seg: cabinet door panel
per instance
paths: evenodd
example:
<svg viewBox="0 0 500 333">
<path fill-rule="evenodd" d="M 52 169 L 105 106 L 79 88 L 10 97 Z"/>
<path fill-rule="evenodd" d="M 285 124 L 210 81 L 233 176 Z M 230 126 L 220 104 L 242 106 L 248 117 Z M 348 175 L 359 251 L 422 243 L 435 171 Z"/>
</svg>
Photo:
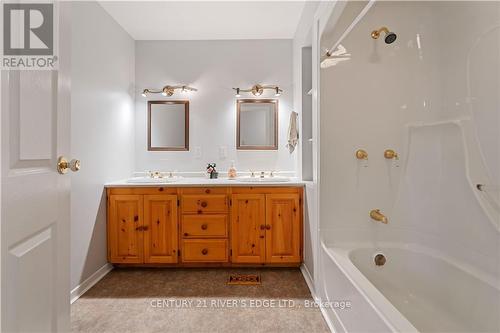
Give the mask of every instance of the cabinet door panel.
<svg viewBox="0 0 500 333">
<path fill-rule="evenodd" d="M 237 263 L 263 263 L 265 260 L 265 194 L 236 194 L 232 196 L 231 238 L 232 250 L 232 262 Z"/>
<path fill-rule="evenodd" d="M 143 200 L 141 195 L 111 195 L 109 205 L 108 237 L 109 259 L 111 263 L 143 263 L 143 233 L 141 230 L 143 226 Z"/>
<path fill-rule="evenodd" d="M 299 202 L 300 198 L 298 194 L 268 194 L 266 197 L 266 221 L 267 225 L 266 232 L 266 263 L 299 263 L 301 260 L 300 246 L 301 242 L 301 212 Z"/>
<path fill-rule="evenodd" d="M 176 263 L 178 256 L 177 252 L 178 248 L 177 215 L 177 195 L 144 195 L 144 263 Z"/>
</svg>

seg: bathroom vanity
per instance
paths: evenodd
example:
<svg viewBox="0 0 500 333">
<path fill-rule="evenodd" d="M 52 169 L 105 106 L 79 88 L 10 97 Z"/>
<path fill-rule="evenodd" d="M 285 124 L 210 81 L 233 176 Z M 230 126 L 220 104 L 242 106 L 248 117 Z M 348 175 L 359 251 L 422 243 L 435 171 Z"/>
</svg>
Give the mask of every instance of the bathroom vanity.
<svg viewBox="0 0 500 333">
<path fill-rule="evenodd" d="M 245 184 L 227 180 L 219 180 L 196 183 L 182 182 L 167 184 L 132 184 L 124 182 L 113 183 L 106 185 L 107 195 L 107 217 L 108 261 L 113 264 L 134 266 L 267 266 L 299 266 L 302 260 L 302 242 L 303 188 L 301 183 L 281 183 Z"/>
</svg>

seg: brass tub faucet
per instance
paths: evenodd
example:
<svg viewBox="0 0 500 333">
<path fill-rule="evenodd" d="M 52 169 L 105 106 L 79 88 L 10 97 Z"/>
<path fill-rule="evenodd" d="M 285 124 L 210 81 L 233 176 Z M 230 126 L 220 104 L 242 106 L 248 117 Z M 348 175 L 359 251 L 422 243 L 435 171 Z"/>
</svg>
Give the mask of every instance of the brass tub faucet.
<svg viewBox="0 0 500 333">
<path fill-rule="evenodd" d="M 387 217 L 383 214 L 381 213 L 379 209 L 375 209 L 370 211 L 370 216 L 373 220 L 386 224 L 388 223 L 388 221 Z"/>
</svg>

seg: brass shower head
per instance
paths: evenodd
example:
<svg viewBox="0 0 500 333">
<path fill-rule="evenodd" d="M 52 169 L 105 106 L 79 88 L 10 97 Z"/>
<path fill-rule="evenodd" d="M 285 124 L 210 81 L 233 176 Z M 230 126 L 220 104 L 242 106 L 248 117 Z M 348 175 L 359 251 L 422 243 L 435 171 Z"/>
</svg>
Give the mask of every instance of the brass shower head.
<svg viewBox="0 0 500 333">
<path fill-rule="evenodd" d="M 385 34 L 385 38 L 384 40 L 386 44 L 390 44 L 394 42 L 397 38 L 397 36 L 394 32 L 390 32 L 387 27 L 381 27 L 380 29 L 372 31 L 371 36 L 373 39 L 377 39 L 379 38 L 381 33 L 384 32 Z"/>
</svg>

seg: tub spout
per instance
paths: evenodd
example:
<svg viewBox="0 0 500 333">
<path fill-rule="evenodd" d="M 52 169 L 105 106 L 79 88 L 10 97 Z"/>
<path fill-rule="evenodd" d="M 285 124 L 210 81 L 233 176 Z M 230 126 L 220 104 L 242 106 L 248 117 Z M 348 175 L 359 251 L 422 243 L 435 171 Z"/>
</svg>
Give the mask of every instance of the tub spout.
<svg viewBox="0 0 500 333">
<path fill-rule="evenodd" d="M 370 211 L 370 216 L 373 220 L 386 224 L 388 223 L 388 221 L 387 217 L 383 214 L 381 213 L 379 209 L 375 209 Z"/>
</svg>

